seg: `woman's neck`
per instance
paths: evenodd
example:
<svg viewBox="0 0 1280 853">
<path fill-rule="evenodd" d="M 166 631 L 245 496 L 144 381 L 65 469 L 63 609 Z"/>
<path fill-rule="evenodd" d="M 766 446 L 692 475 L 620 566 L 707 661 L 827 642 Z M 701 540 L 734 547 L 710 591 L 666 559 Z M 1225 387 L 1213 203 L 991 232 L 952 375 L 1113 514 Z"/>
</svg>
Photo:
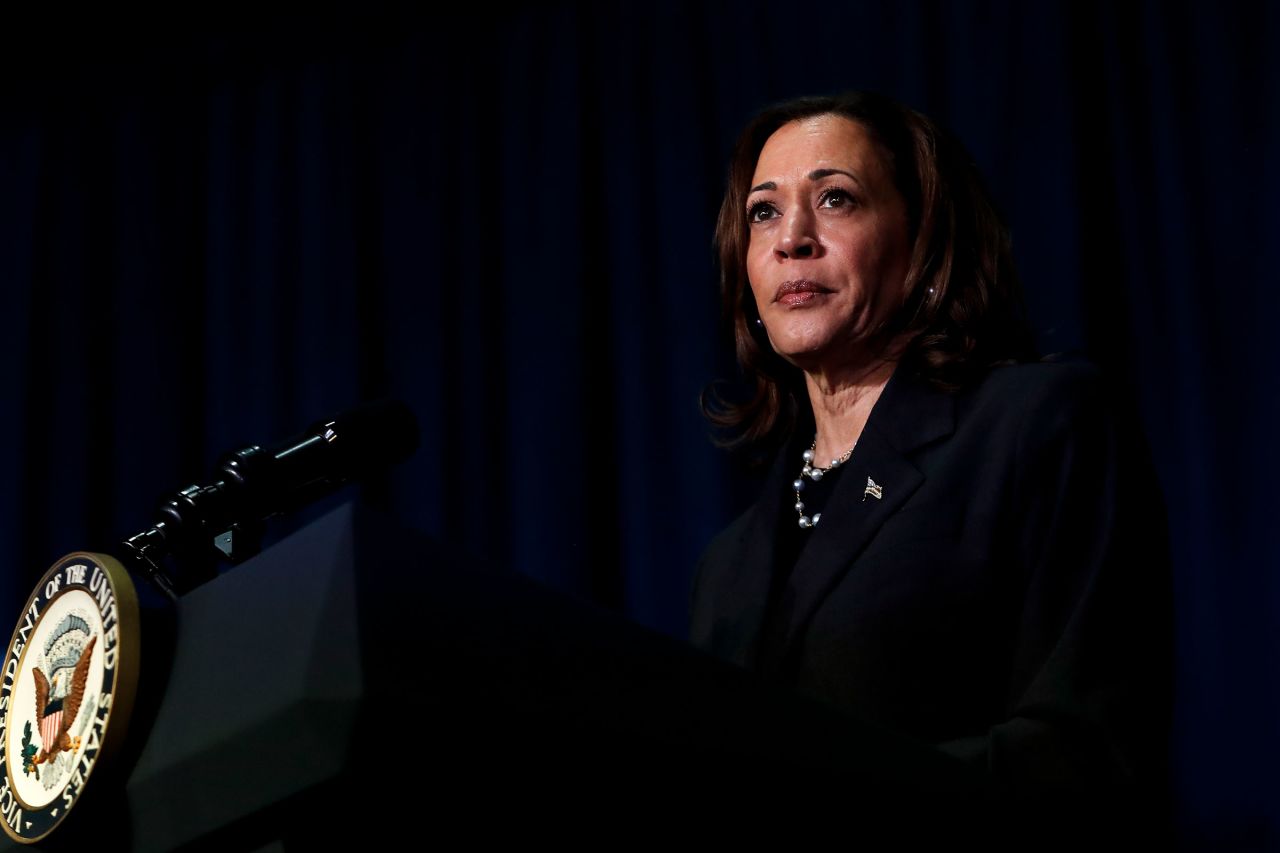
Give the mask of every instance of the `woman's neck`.
<svg viewBox="0 0 1280 853">
<path fill-rule="evenodd" d="M 860 437 L 874 406 L 896 367 L 896 361 L 883 360 L 854 369 L 834 373 L 818 371 L 805 373 L 805 380 L 817 433 L 813 464 L 824 468 L 850 450 Z"/>
</svg>

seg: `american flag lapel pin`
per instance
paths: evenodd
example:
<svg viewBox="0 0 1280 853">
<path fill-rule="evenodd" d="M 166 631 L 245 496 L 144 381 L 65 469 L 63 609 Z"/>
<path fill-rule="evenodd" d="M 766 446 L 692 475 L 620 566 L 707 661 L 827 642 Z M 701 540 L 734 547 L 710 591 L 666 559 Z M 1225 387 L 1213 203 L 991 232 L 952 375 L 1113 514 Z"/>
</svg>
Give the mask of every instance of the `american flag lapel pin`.
<svg viewBox="0 0 1280 853">
<path fill-rule="evenodd" d="M 878 500 L 882 499 L 882 487 L 878 484 L 868 475 L 866 486 L 864 490 L 863 501 L 869 496 L 873 497 Z"/>
</svg>

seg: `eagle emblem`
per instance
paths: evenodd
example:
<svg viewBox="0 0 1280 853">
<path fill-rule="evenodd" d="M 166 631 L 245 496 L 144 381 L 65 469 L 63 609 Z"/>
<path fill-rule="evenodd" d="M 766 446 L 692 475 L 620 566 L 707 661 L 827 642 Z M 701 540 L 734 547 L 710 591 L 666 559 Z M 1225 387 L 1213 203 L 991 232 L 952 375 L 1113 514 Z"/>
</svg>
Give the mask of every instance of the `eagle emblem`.
<svg viewBox="0 0 1280 853">
<path fill-rule="evenodd" d="M 37 766 L 51 760 L 64 750 L 73 752 L 80 747 L 80 737 L 72 737 L 69 733 L 75 723 L 84 698 L 92 654 L 97 638 L 93 636 L 86 620 L 73 613 L 65 616 L 45 643 L 44 665 L 50 670 L 47 677 L 40 667 L 34 667 L 36 717 L 42 748 L 29 757 L 30 764 Z"/>
</svg>

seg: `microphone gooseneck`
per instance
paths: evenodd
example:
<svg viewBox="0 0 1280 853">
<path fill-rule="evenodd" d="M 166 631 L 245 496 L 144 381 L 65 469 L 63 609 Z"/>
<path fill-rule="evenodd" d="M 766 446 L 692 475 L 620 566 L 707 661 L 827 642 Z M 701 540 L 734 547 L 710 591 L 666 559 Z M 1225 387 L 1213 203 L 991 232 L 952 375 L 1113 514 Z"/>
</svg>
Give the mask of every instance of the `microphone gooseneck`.
<svg viewBox="0 0 1280 853">
<path fill-rule="evenodd" d="M 174 598 L 195 584 L 177 583 L 160 566 L 166 556 L 205 561 L 217 555 L 238 563 L 259 551 L 263 521 L 275 515 L 298 509 L 350 482 L 380 471 L 409 457 L 419 445 L 417 420 L 407 406 L 398 401 L 383 401 L 362 406 L 317 423 L 297 437 L 266 448 L 254 445 L 226 454 L 217 465 L 212 484 L 184 487 L 162 504 L 156 524 L 124 541 L 123 548 L 167 597 Z"/>
</svg>

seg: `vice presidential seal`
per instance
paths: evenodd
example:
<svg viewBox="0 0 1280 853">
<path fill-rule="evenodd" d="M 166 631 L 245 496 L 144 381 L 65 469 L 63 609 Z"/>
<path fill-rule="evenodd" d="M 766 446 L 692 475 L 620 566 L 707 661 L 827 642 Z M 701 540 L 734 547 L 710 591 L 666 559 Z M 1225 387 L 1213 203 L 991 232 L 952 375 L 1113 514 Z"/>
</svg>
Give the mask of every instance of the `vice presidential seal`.
<svg viewBox="0 0 1280 853">
<path fill-rule="evenodd" d="M 36 842 L 57 827 L 76 803 L 99 760 L 112 752 L 123 738 L 136 687 L 139 645 L 138 604 L 135 590 L 125 569 L 110 556 L 75 552 L 59 561 L 47 572 L 28 601 L 7 650 L 0 688 L 0 763 L 4 768 L 0 786 L 0 825 L 9 836 L 21 843 Z"/>
</svg>

